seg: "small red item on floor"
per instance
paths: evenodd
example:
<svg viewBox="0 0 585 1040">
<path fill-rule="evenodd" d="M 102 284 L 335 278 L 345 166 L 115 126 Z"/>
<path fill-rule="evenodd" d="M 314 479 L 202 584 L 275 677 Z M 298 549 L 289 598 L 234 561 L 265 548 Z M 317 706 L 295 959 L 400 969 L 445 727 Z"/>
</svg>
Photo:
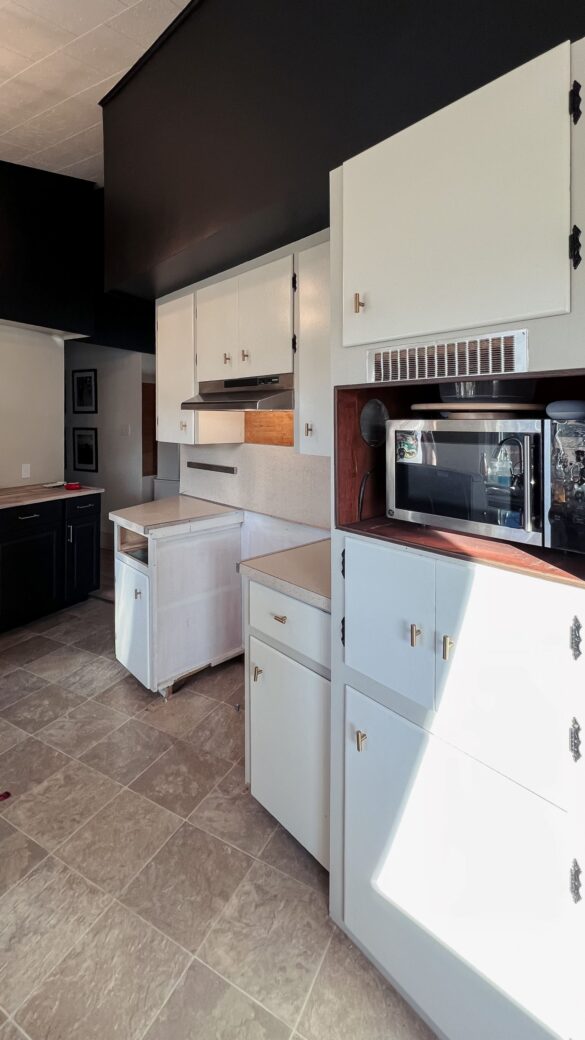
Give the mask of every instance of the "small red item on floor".
<svg viewBox="0 0 585 1040">
<path fill-rule="evenodd" d="M 78 482 L 68 482 L 64 485 L 66 490 L 80 490 L 82 485 Z"/>
<path fill-rule="evenodd" d="M 0 801 L 6 800 L 7 799 L 11 797 L 11 793 L 7 791 L 0 793 Z"/>
</svg>

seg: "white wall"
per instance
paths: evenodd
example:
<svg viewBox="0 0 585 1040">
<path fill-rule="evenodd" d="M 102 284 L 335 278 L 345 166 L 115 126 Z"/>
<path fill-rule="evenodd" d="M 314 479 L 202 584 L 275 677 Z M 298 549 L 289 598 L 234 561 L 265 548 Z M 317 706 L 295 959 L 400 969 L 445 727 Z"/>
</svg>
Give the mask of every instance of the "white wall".
<svg viewBox="0 0 585 1040">
<path fill-rule="evenodd" d="M 152 477 L 143 482 L 142 469 L 142 386 L 144 365 L 144 381 L 150 381 L 148 374 L 150 359 L 145 362 L 142 353 L 79 343 L 67 343 L 65 349 L 66 385 L 67 477 L 90 486 L 104 487 L 105 493 L 102 498 L 102 545 L 109 547 L 113 544 L 113 526 L 107 518 L 110 511 L 149 500 L 152 496 Z M 97 368 L 98 414 L 80 414 L 72 413 L 72 370 Z M 98 427 L 98 472 L 93 474 L 73 470 L 73 427 Z"/>
<path fill-rule="evenodd" d="M 12 326 L 0 325 L 0 487 L 11 487 L 63 479 L 63 423 L 64 359 L 63 340 L 57 336 Z M 30 465 L 30 477 L 22 479 L 21 468 L 23 463 Z"/>
</svg>

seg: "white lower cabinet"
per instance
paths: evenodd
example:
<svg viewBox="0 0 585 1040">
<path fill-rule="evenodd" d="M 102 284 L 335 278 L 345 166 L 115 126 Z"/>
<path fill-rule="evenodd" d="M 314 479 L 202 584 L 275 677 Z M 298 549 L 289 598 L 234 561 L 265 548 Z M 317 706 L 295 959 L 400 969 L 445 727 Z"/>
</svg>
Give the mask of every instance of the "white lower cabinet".
<svg viewBox="0 0 585 1040">
<path fill-rule="evenodd" d="M 118 661 L 146 687 L 150 687 L 150 584 L 148 575 L 118 557 L 115 562 L 115 650 Z"/>
<path fill-rule="evenodd" d="M 329 783 L 330 684 L 329 680 L 256 638 L 249 637 L 250 700 L 250 774 L 252 795 L 325 867 L 329 868 Z"/>
<path fill-rule="evenodd" d="M 571 854 L 567 813 L 350 687 L 346 687 L 345 817 L 345 925 L 449 1040 L 484 1040 L 542 1040 L 546 1037 L 580 1038 L 570 982 L 577 930 L 583 928 L 581 909 L 571 898 L 569 881 Z"/>
</svg>

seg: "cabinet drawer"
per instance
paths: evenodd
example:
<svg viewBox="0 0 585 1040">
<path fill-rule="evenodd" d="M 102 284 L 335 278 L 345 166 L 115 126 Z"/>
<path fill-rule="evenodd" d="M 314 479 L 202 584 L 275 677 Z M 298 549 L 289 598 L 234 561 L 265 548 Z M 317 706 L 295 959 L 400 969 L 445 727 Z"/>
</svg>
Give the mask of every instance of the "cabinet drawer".
<svg viewBox="0 0 585 1040">
<path fill-rule="evenodd" d="M 325 667 L 330 669 L 330 657 L 331 623 L 329 614 L 284 594 L 254 582 L 250 582 L 250 626 Z"/>
<path fill-rule="evenodd" d="M 76 518 L 83 519 L 100 514 L 101 502 L 101 495 L 97 494 L 96 495 L 78 496 L 74 498 L 65 500 L 65 514 L 68 520 Z"/>
<path fill-rule="evenodd" d="M 63 517 L 63 502 L 59 500 L 19 506 L 0 510 L 0 533 L 18 533 L 25 532 L 61 521 Z"/>
</svg>

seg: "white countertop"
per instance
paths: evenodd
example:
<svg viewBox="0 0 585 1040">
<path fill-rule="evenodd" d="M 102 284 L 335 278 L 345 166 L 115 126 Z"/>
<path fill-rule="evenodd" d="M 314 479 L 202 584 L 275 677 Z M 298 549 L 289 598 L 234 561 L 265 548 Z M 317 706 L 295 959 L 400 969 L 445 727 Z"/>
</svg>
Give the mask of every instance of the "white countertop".
<svg viewBox="0 0 585 1040">
<path fill-rule="evenodd" d="M 237 509 L 186 495 L 180 495 L 144 503 L 109 513 L 109 519 L 118 524 L 146 535 L 151 530 L 178 524 L 241 512 Z"/>
<path fill-rule="evenodd" d="M 39 485 L 28 485 L 23 487 L 0 488 L 0 509 L 30 505 L 37 503 L 104 493 L 104 488 L 83 486 L 76 490 L 67 490 L 63 486 L 50 488 Z"/>
<path fill-rule="evenodd" d="M 252 579 L 330 613 L 331 609 L 331 542 L 329 538 L 319 541 L 274 553 L 249 559 L 241 562 L 239 568 L 240 572 Z"/>
</svg>

